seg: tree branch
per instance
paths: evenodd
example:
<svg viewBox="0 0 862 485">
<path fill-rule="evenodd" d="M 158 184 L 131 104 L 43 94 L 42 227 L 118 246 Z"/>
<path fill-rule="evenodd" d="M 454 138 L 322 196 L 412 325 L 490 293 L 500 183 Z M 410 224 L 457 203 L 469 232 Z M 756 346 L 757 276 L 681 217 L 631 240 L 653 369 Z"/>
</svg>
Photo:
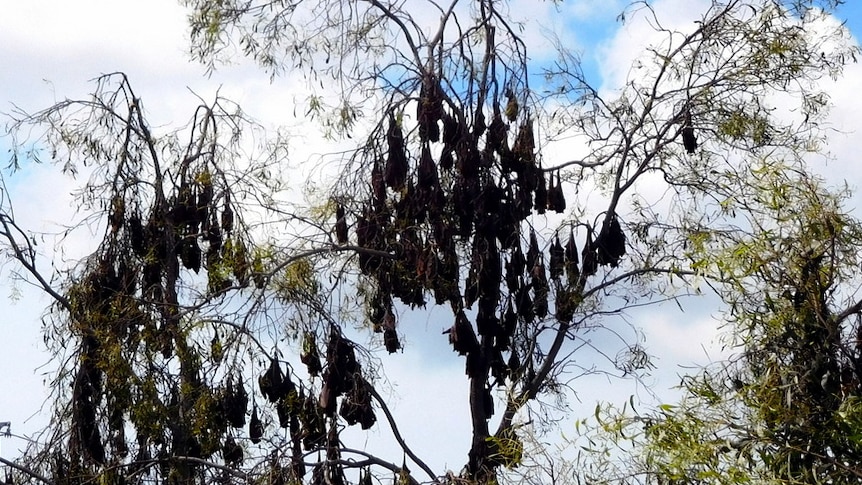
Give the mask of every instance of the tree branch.
<svg viewBox="0 0 862 485">
<path fill-rule="evenodd" d="M 27 475 L 40 481 L 48 485 L 54 485 L 53 481 L 34 471 L 26 467 L 19 465 L 14 462 L 1 457 L 0 458 L 0 463 L 4 464 Z"/>
<path fill-rule="evenodd" d="M 382 397 L 370 383 L 363 378 L 362 380 L 371 394 L 378 403 L 381 409 L 384 413 L 391 428 L 394 436 L 396 440 L 404 451 L 432 480 L 436 480 L 437 478 L 432 469 L 419 458 L 408 446 L 401 435 L 399 431 L 395 420 Z"/>
<path fill-rule="evenodd" d="M 14 254 L 14 258 L 26 269 L 28 273 L 36 279 L 43 290 L 68 311 L 71 313 L 71 306 L 68 300 L 57 292 L 37 269 L 35 261 L 35 254 L 31 247 L 28 248 L 27 254 L 19 245 L 14 237 L 12 229 L 23 236 L 27 241 L 27 236 L 21 228 L 5 213 L 0 214 L 0 223 L 3 227 L 3 236 L 5 236 Z"/>
</svg>

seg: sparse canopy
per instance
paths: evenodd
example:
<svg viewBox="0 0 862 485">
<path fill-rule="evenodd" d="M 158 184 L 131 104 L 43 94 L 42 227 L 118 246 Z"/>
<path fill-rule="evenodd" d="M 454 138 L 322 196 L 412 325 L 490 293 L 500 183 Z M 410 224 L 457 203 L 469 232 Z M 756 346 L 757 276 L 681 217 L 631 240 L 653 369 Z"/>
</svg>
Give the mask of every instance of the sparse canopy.
<svg viewBox="0 0 862 485">
<path fill-rule="evenodd" d="M 567 374 L 585 333 L 626 308 L 672 297 L 666 278 L 699 274 L 688 249 L 693 234 L 718 230 L 731 214 L 705 214 L 700 203 L 712 174 L 764 156 L 792 156 L 807 145 L 825 102 L 814 81 L 838 73 L 853 53 L 839 26 L 824 34 L 815 12 L 798 17 L 771 1 L 714 1 L 685 31 L 668 30 L 647 3 L 634 3 L 624 15 L 649 17 L 660 39 L 638 61 L 644 69 L 626 81 L 614 99 L 603 97 L 584 77 L 573 54 L 562 50 L 553 65 L 534 64 L 507 2 L 485 0 L 441 6 L 433 2 L 392 5 L 373 0 L 340 2 L 190 2 L 194 56 L 213 64 L 235 45 L 277 76 L 296 69 L 312 83 L 340 89 L 310 95 L 307 109 L 333 136 L 348 135 L 358 142 L 323 197 L 309 211 L 280 200 L 279 149 L 248 159 L 239 156 L 242 135 L 256 127 L 221 99 L 200 108 L 184 132 L 153 133 L 143 117 L 142 102 L 123 75 L 103 76 L 92 100 L 64 103 L 14 121 L 16 133 L 33 124 L 47 126 L 46 137 L 35 141 L 72 169 L 83 163 L 92 173 L 80 204 L 105 221 L 102 245 L 56 286 L 38 265 L 30 239 L 6 201 L 0 221 L 10 253 L 55 301 L 46 335 L 47 344 L 64 351 L 56 381 L 57 413 L 43 444 L 25 458 L 30 478 L 57 483 L 166 481 L 170 483 L 370 483 L 384 471 L 400 483 L 433 482 L 494 483 L 527 460 L 520 430 L 543 419 L 542 404 L 566 393 Z M 462 359 L 470 391 L 463 410 L 471 416 L 471 441 L 462 472 L 431 469 L 402 434 L 378 388 L 378 376 L 400 356 L 377 356 L 366 331 L 391 354 L 403 350 L 404 316 L 431 305 L 443 305 L 452 325 L 443 333 L 455 353 L 440 358 Z M 344 440 L 343 430 L 356 425 L 390 431 L 400 450 L 395 456 L 375 456 Z M 786 123 L 770 114 L 769 94 L 788 92 L 804 112 L 804 119 Z M 557 158 L 562 139 L 576 139 L 588 152 L 582 159 Z M 667 205 L 638 192 L 659 182 L 673 200 Z M 613 364 L 631 373 L 647 363 L 636 359 Z"/>
<path fill-rule="evenodd" d="M 588 482 L 602 484 L 645 483 L 696 483 L 735 484 L 856 483 L 862 475 L 859 440 L 862 386 L 862 348 L 860 344 L 859 255 L 862 224 L 844 210 L 850 193 L 828 188 L 823 181 L 805 172 L 797 162 L 769 160 L 739 172 L 716 175 L 709 190 L 726 202 L 721 210 L 734 211 L 736 223 L 726 225 L 722 231 L 693 233 L 691 263 L 707 275 L 728 309 L 722 314 L 727 345 L 735 352 L 727 361 L 716 362 L 682 379 L 683 399 L 654 410 L 602 408 L 583 430 L 582 440 L 572 443 L 572 449 L 585 442 L 593 452 L 572 460 Z"/>
</svg>

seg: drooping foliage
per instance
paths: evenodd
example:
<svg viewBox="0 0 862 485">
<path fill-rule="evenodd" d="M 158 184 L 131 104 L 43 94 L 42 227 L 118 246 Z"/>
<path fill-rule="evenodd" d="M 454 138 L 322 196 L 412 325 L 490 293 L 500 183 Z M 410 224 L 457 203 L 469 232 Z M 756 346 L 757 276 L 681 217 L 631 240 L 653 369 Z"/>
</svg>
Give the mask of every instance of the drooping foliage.
<svg viewBox="0 0 862 485">
<path fill-rule="evenodd" d="M 44 341 L 65 362 L 53 385 L 57 417 L 45 446 L 27 458 L 33 469 L 54 483 L 87 483 L 97 476 L 116 484 L 161 479 L 175 484 L 246 476 L 240 470 L 247 452 L 241 444 L 247 430 L 255 444 L 280 428 L 289 428 L 292 461 L 286 476 L 302 476 L 302 453 L 325 440 L 324 416 L 309 388 L 290 381 L 297 370 L 286 368 L 274 344 L 259 340 L 263 291 L 271 277 L 272 253 L 265 245 L 256 245 L 242 211 L 246 197 L 266 189 L 265 165 L 252 161 L 241 167 L 231 161 L 242 128 L 255 129 L 230 102 L 218 98 L 213 105 L 198 107 L 186 133 L 153 134 L 145 119 L 143 105 L 123 74 L 100 77 L 93 101 L 66 102 L 17 121 L 19 127 L 48 122 L 54 127 L 43 141 L 70 172 L 91 174 L 90 180 L 78 201 L 85 209 L 102 215 L 104 235 L 93 253 L 71 269 L 65 282 L 56 288 L 36 270 L 40 257 L 31 241 L 17 238 L 23 231 L 7 210 L 1 222 L 10 248 L 55 299 Z M 222 469 L 206 466 L 214 461 L 231 467 Z M 280 304 L 269 304 L 265 310 L 278 313 Z M 250 174 L 256 178 L 255 185 L 244 184 Z M 363 415 L 363 424 L 374 417 Z M 269 400 L 271 412 L 263 412 Z M 259 381 L 259 391 L 250 383 Z"/>
<path fill-rule="evenodd" d="M 28 459 L 32 469 L 60 483 L 82 483 L 98 477 L 135 483 L 155 478 L 174 483 L 245 482 L 339 484 L 358 477 L 365 483 L 385 469 L 407 484 L 426 477 L 492 484 L 527 459 L 519 432 L 531 420 L 549 425 L 542 403 L 566 393 L 565 377 L 586 332 L 629 307 L 669 297 L 665 275 L 684 277 L 701 273 L 686 253 L 693 232 L 711 232 L 732 216 L 726 213 L 692 226 L 711 173 L 775 152 L 794 153 L 810 145 L 824 102 L 814 81 L 825 74 L 837 75 L 851 52 L 838 26 L 824 36 L 817 16 L 795 17 L 772 1 L 714 1 L 682 32 L 659 27 L 657 43 L 637 61 L 647 68 L 621 85 L 618 99 L 605 99 L 585 78 L 575 57 L 563 50 L 553 67 L 532 64 L 507 3 L 484 0 L 435 8 L 431 29 L 411 3 L 394 5 L 372 2 L 190 2 L 194 54 L 212 61 L 233 41 L 277 75 L 294 66 L 316 84 L 332 76 L 343 89 L 309 98 L 309 111 L 332 135 L 349 134 L 358 143 L 313 209 L 307 212 L 279 201 L 278 156 L 245 159 L 238 148 L 246 121 L 218 102 L 201 108 L 183 136 L 151 134 L 138 99 L 123 76 L 104 77 L 93 102 L 65 103 L 20 120 L 16 128 L 43 123 L 51 128 L 45 143 L 73 163 L 86 159 L 95 175 L 82 204 L 105 219 L 103 243 L 58 289 L 41 278 L 13 217 L 4 215 L 4 235 L 19 260 L 58 302 L 47 338 L 69 351 L 57 383 L 58 411 L 55 436 Z M 461 477 L 431 468 L 400 433 L 374 380 L 404 350 L 405 314 L 433 305 L 447 308 L 443 335 L 464 367 L 469 387 L 470 442 Z M 367 429 L 386 422 L 399 448 L 398 456 L 373 456 L 344 441 L 344 425 Z M 789 122 L 773 117 L 768 95 L 787 92 L 807 118 Z M 586 155 L 574 160 L 553 149 L 572 139 Z M 647 3 L 628 9 L 629 18 L 658 18 Z M 645 194 L 657 184 L 670 190 L 671 205 Z M 391 356 L 373 357 L 366 328 Z M 338 299 L 341 294 L 361 303 L 361 313 Z M 532 86 L 535 71 L 544 73 L 547 84 Z M 641 361 L 612 363 L 635 372 Z"/>
<path fill-rule="evenodd" d="M 583 429 L 579 444 L 586 444 L 597 453 L 570 458 L 591 483 L 705 483 L 728 484 L 755 483 L 856 483 L 862 475 L 860 440 L 862 408 L 862 354 L 859 313 L 862 306 L 856 290 L 859 279 L 860 221 L 846 211 L 850 193 L 830 188 L 796 163 L 767 161 L 741 172 L 718 174 L 711 189 L 715 212 L 734 211 L 736 222 L 718 231 L 692 231 L 689 255 L 695 268 L 710 278 L 724 305 L 722 317 L 730 357 L 682 378 L 683 399 L 649 410 L 601 408 Z"/>
<path fill-rule="evenodd" d="M 729 361 L 709 368 L 685 381 L 686 400 L 670 412 L 658 416 L 646 430 L 648 464 L 682 481 L 701 474 L 728 477 L 723 483 L 740 483 L 745 480 L 767 480 L 771 483 L 852 483 L 862 477 L 861 449 L 859 440 L 862 390 L 862 349 L 859 338 L 858 257 L 862 225 L 847 212 L 847 193 L 828 192 L 822 181 L 793 166 L 769 162 L 747 173 L 758 180 L 749 191 L 738 193 L 728 207 L 747 212 L 747 218 L 754 230 L 743 227 L 711 236 L 705 235 L 691 255 L 703 270 L 720 272 L 724 283 L 716 289 L 727 305 L 728 342 L 737 351 Z M 688 441 L 711 436 L 696 453 L 680 452 L 668 431 L 678 428 Z M 696 416 L 697 407 L 711 409 L 703 415 Z"/>
</svg>

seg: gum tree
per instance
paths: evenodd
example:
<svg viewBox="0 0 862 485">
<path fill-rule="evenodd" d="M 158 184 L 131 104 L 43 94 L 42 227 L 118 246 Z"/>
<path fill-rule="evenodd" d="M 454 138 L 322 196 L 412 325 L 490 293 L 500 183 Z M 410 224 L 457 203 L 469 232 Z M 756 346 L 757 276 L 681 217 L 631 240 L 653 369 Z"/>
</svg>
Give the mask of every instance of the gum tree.
<svg viewBox="0 0 862 485">
<path fill-rule="evenodd" d="M 280 160 L 275 150 L 269 159 L 246 160 L 242 166 L 232 163 L 241 151 L 239 141 L 244 132 L 259 131 L 232 102 L 222 99 L 198 107 L 186 128 L 166 133 L 154 133 L 145 118 L 144 104 L 123 73 L 101 76 L 91 98 L 66 101 L 34 114 L 13 113 L 12 131 L 16 144 L 12 159 L 13 169 L 22 169 L 21 163 L 49 158 L 66 172 L 86 180 L 75 198 L 83 217 L 57 238 L 61 248 L 75 231 L 90 228 L 104 232 L 95 252 L 68 268 L 58 259 L 55 274 L 45 270 L 52 254 L 43 254 L 34 235 L 17 219 L 6 189 L 0 221 L 6 246 L 3 253 L 18 263 L 22 273 L 55 300 L 45 318 L 44 341 L 57 358 L 60 370 L 51 382 L 54 421 L 25 459 L 30 477 L 52 483 L 82 483 L 95 477 L 112 482 L 141 481 L 157 468 L 164 478 L 185 483 L 194 477 L 201 461 L 220 451 L 228 458 L 236 446 L 228 429 L 245 425 L 249 399 L 242 375 L 249 362 L 243 353 L 251 348 L 256 359 L 273 358 L 255 335 L 260 329 L 263 303 L 251 289 L 264 287 L 269 276 L 264 265 L 272 259 L 266 248 L 254 244 L 243 212 L 248 200 L 273 190 L 267 174 Z M 246 296 L 240 302 L 231 295 L 238 292 Z"/>
<path fill-rule="evenodd" d="M 723 284 L 718 289 L 728 307 L 728 344 L 739 350 L 736 357 L 687 380 L 690 398 L 647 432 L 661 469 L 679 466 L 682 462 L 663 462 L 675 453 L 663 429 L 676 427 L 713 435 L 697 453 L 714 452 L 713 467 L 696 461 L 688 466 L 718 473 L 728 462 L 745 463 L 751 471 L 741 470 L 726 477 L 763 476 L 777 483 L 853 482 L 862 477 L 862 465 L 856 457 L 860 456 L 860 378 L 862 374 L 859 315 L 862 304 L 855 289 L 858 285 L 859 221 L 846 212 L 847 191 L 827 191 L 823 182 L 796 167 L 773 161 L 752 169 L 748 176 L 756 176 L 759 182 L 742 194 L 750 203 L 738 206 L 748 213 L 749 233 L 729 229 L 716 237 L 704 238 L 702 246 L 692 253 L 696 264 L 722 275 Z M 711 411 L 693 420 L 695 403 Z"/>
<path fill-rule="evenodd" d="M 92 256 L 56 282 L 40 271 L 28 237 L 6 203 L 4 235 L 15 259 L 56 301 L 45 339 L 68 350 L 56 381 L 57 411 L 52 431 L 26 460 L 30 478 L 73 483 L 98 478 L 139 482 L 156 476 L 173 483 L 225 481 L 368 483 L 387 469 L 400 482 L 493 483 L 527 459 L 518 431 L 541 420 L 541 406 L 566 392 L 568 373 L 588 331 L 629 308 L 675 297 L 669 279 L 696 275 L 688 250 L 701 233 L 718 230 L 731 213 L 708 218 L 701 200 L 713 173 L 779 153 L 793 156 L 812 145 L 825 100 L 815 81 L 825 75 L 837 76 L 853 52 L 842 29 L 801 1 L 794 10 L 770 1 L 713 1 L 684 28 L 670 28 L 647 3 L 634 3 L 623 16 L 653 25 L 655 39 L 620 88 L 608 96 L 588 83 L 574 55 L 561 49 L 555 63 L 534 65 L 512 12 L 517 4 L 488 1 L 391 5 L 374 0 L 343 2 L 190 2 L 193 55 L 215 66 L 236 47 L 278 76 L 297 71 L 324 91 L 312 91 L 306 109 L 334 136 L 349 136 L 357 145 L 340 163 L 325 194 L 307 211 L 279 199 L 279 145 L 269 145 L 258 158 L 239 151 L 247 121 L 221 100 L 200 109 L 185 132 L 153 135 L 142 114 L 141 103 L 123 76 L 104 77 L 92 100 L 65 103 L 15 121 L 15 133 L 34 125 L 46 128 L 44 138 L 23 140 L 53 151 L 69 168 L 85 161 L 93 172 L 79 202 L 103 222 L 104 242 Z M 390 353 L 400 350 L 407 317 L 434 304 L 445 308 L 451 323 L 443 336 L 464 364 L 469 388 L 470 444 L 461 473 L 432 469 L 401 432 L 378 388 L 378 377 L 398 356 L 377 356 L 367 332 Z M 398 456 L 377 456 L 345 441 L 345 425 L 391 429 Z M 790 121 L 775 115 L 770 99 L 780 91 L 803 115 Z M 647 364 L 643 350 L 634 345 L 623 367 L 632 372 Z M 584 155 L 560 158 L 561 146 Z M 249 454 L 246 440 L 264 446 Z"/>
<path fill-rule="evenodd" d="M 683 399 L 645 413 L 632 408 L 597 410 L 595 421 L 586 421 L 583 436 L 578 442 L 601 452 L 572 459 L 591 483 L 778 483 L 854 483 L 862 476 L 860 457 L 860 375 L 859 312 L 862 305 L 857 292 L 860 222 L 846 211 L 849 192 L 831 188 L 797 164 L 786 160 L 769 160 L 736 173 L 726 172 L 716 177 L 712 193 L 718 196 L 713 210 L 736 212 L 735 222 L 715 231 L 699 233 L 690 253 L 694 266 L 709 275 L 724 304 L 725 344 L 735 352 L 728 360 L 709 365 L 696 374 L 682 377 Z"/>
</svg>

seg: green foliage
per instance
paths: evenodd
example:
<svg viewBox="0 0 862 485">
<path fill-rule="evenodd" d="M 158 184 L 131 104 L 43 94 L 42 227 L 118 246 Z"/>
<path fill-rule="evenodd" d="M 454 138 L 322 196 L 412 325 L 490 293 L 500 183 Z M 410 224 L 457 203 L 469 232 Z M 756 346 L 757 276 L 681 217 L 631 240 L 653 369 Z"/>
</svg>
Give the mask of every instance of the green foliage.
<svg viewBox="0 0 862 485">
<path fill-rule="evenodd" d="M 858 322 L 848 319 L 861 308 L 852 290 L 859 282 L 858 255 L 862 245 L 862 223 L 841 210 L 849 194 L 844 191 L 832 191 L 799 166 L 771 160 L 714 179 L 713 195 L 729 195 L 720 209 L 734 211 L 740 224 L 711 233 L 695 232 L 689 252 L 697 269 L 712 279 L 725 304 L 727 343 L 737 352 L 731 361 L 709 365 L 696 375 L 684 377 L 681 386 L 685 393 L 681 401 L 644 414 L 609 410 L 594 429 L 594 440 L 606 444 L 624 440 L 631 445 L 633 461 L 617 467 L 614 482 L 627 482 L 626 473 L 644 474 L 659 483 L 704 483 L 727 484 L 756 483 L 852 483 L 862 476 L 860 402 L 859 364 L 862 351 L 857 341 Z"/>
<path fill-rule="evenodd" d="M 29 458 L 33 468 L 59 482 L 71 467 L 81 482 L 121 480 L 178 483 L 346 483 L 351 466 L 386 469 L 402 483 L 418 483 L 406 457 L 432 482 L 447 474 L 426 465 L 390 422 L 399 450 L 394 457 L 374 456 L 347 443 L 346 424 L 373 427 L 380 407 L 393 420 L 374 384 L 385 361 L 362 342 L 381 341 L 390 354 L 403 349 L 398 318 L 410 310 L 438 304 L 451 325 L 445 335 L 464 367 L 470 395 L 463 410 L 472 417 L 466 466 L 454 483 L 494 484 L 531 466 L 544 449 L 527 440 L 526 420 L 553 430 L 553 411 L 588 332 L 602 328 L 604 318 L 695 290 L 678 282 L 694 275 L 717 287 L 728 307 L 726 320 L 745 359 L 684 381 L 689 396 L 644 418 L 597 409 L 597 437 L 583 449 L 608 457 L 634 439 L 634 477 L 661 482 L 736 483 L 846 475 L 828 453 L 858 453 L 858 406 L 842 375 L 851 366 L 847 312 L 833 310 L 843 293 L 832 289 L 854 274 L 860 227 L 840 211 L 840 201 L 792 160 L 817 144 L 816 124 L 826 103 L 815 81 L 839 73 L 853 48 L 841 42 L 840 32 L 814 37 L 811 16 L 792 17 L 772 1 L 713 1 L 691 29 L 646 50 L 613 100 L 588 84 L 570 52 L 548 67 L 545 87 L 531 87 L 536 68 L 505 2 L 482 0 L 432 16 L 439 24 L 428 30 L 413 3 L 189 0 L 193 54 L 211 65 L 234 45 L 275 74 L 294 66 L 311 81 L 335 80 L 309 95 L 306 115 L 319 120 L 328 135 L 353 135 L 356 145 L 339 159 L 336 180 L 308 182 L 309 194 L 327 202 L 310 209 L 283 203 L 282 148 L 276 141 L 262 156 L 246 156 L 243 131 L 257 126 L 223 98 L 197 109 L 187 132 L 157 133 L 146 124 L 141 102 L 123 74 L 101 77 L 91 101 L 61 103 L 17 123 L 17 130 L 48 133 L 38 141 L 74 163 L 97 164 L 95 175 L 82 186 L 80 206 L 106 222 L 101 244 L 57 290 L 36 269 L 8 209 L 0 217 L 9 248 L 57 303 L 45 339 L 55 350 L 70 349 L 58 378 L 56 434 Z M 782 92 L 809 118 L 800 126 L 775 118 L 768 95 Z M 580 160 L 552 159 L 541 151 L 575 135 L 590 151 Z M 632 343 L 613 364 L 628 375 L 650 367 L 644 349 Z M 666 214 L 639 192 L 659 180 L 671 195 Z M 592 483 L 605 483 L 624 476 L 604 469 L 577 472 Z M 650 2 L 635 2 L 626 13 L 650 13 Z M 332 245 L 332 212 L 338 215 L 338 245 Z M 356 328 L 383 335 L 351 334 Z"/>
<path fill-rule="evenodd" d="M 497 437 L 493 436 L 486 437 L 486 443 L 493 451 L 489 456 L 489 458 L 509 469 L 518 467 L 522 461 L 524 450 L 524 443 L 516 436 L 514 431 L 509 431 L 506 436 Z"/>
<path fill-rule="evenodd" d="M 717 133 L 719 137 L 728 139 L 733 142 L 750 139 L 756 145 L 762 145 L 769 142 L 771 138 L 769 134 L 769 125 L 767 120 L 763 118 L 749 116 L 742 112 L 735 112 L 726 117 L 718 126 Z"/>
<path fill-rule="evenodd" d="M 281 278 L 277 279 L 276 283 L 280 294 L 289 301 L 302 301 L 310 295 L 316 295 L 319 290 L 319 285 L 316 278 L 316 273 L 314 269 L 312 261 L 308 259 L 298 259 L 287 264 Z"/>
</svg>

